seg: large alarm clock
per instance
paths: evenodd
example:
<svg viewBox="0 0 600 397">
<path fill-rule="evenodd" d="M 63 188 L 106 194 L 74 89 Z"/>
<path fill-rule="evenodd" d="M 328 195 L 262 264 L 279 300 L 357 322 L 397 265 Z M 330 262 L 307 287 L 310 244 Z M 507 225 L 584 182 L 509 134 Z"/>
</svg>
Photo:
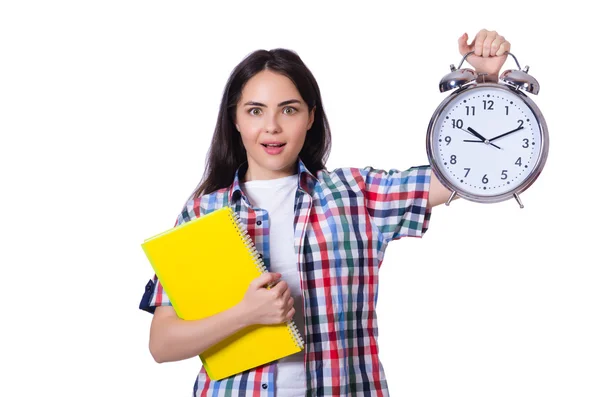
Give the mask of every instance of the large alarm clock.
<svg viewBox="0 0 600 397">
<path fill-rule="evenodd" d="M 450 65 L 451 72 L 440 81 L 439 88 L 442 93 L 454 90 L 436 109 L 430 121 L 427 133 L 427 154 L 433 171 L 443 185 L 453 193 L 445 204 L 449 205 L 455 195 L 471 201 L 483 203 L 492 203 L 504 201 L 514 197 L 522 209 L 524 207 L 519 195 L 533 184 L 543 169 L 548 153 L 549 144 L 548 131 L 544 117 L 539 109 L 526 93 L 538 95 L 539 89 L 538 81 L 528 74 L 529 66 L 522 70 L 514 54 L 509 53 L 517 64 L 518 70 L 505 70 L 496 82 L 486 82 L 484 74 L 477 74 L 474 70 L 459 68 L 470 53 L 464 56 L 458 68 Z"/>
</svg>

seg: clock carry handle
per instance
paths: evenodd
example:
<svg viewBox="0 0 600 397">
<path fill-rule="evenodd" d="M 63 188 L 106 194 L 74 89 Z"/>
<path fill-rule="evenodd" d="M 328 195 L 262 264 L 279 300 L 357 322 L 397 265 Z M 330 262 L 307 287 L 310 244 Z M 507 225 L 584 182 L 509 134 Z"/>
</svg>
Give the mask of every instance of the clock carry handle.
<svg viewBox="0 0 600 397">
<path fill-rule="evenodd" d="M 499 77 L 499 81 L 507 85 L 512 88 L 536 95 L 539 93 L 540 86 L 537 80 L 529 74 L 529 66 L 525 66 L 522 70 L 517 59 L 512 53 L 508 52 L 508 55 L 512 56 L 518 68 L 517 70 L 505 70 Z M 475 52 L 471 51 L 464 56 L 459 65 L 459 71 L 463 63 L 468 56 Z M 456 70 L 452 64 L 450 69 L 454 72 Z"/>
<path fill-rule="evenodd" d="M 450 66 L 451 73 L 444 76 L 439 83 L 440 92 L 446 92 L 469 84 L 478 80 L 478 75 L 473 69 L 461 69 L 462 65 L 468 56 L 475 52 L 470 50 L 462 59 L 457 69 L 452 63 Z M 523 89 L 527 92 L 536 94 L 539 90 L 539 85 L 535 79 L 527 74 L 528 70 L 528 66 L 523 70 L 520 69 L 520 65 L 514 55 L 509 52 L 508 54 L 512 56 L 519 68 L 518 70 L 507 70 L 498 78 L 501 82 L 506 83 L 510 86 L 517 89 Z M 485 73 L 479 75 L 483 77 L 483 82 L 485 82 Z"/>
<path fill-rule="evenodd" d="M 460 69 L 462 64 L 468 56 L 474 53 L 474 51 L 471 51 L 466 54 L 461 61 L 458 67 L 458 69 Z M 519 70 L 521 70 L 520 64 L 519 63 L 515 56 L 512 53 L 508 52 L 508 55 L 512 56 L 516 63 Z"/>
</svg>

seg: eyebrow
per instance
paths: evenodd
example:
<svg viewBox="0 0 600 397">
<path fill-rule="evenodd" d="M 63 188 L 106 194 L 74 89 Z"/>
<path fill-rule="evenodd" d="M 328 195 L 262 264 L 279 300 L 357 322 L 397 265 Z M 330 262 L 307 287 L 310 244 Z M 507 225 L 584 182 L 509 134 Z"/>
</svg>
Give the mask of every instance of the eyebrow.
<svg viewBox="0 0 600 397">
<path fill-rule="evenodd" d="M 294 103 L 298 103 L 298 104 L 302 103 L 298 100 L 296 99 L 290 99 L 292 100 L 287 100 L 282 102 L 277 105 L 279 107 L 287 105 Z M 253 101 L 249 101 L 244 104 L 244 106 L 255 106 L 266 107 L 268 106 L 262 103 Z"/>
</svg>

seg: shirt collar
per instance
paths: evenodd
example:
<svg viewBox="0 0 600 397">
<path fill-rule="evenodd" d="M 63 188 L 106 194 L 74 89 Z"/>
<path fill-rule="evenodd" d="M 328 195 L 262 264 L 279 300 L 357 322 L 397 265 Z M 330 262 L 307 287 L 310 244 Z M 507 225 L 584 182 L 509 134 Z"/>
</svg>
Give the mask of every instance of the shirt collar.
<svg viewBox="0 0 600 397">
<path fill-rule="evenodd" d="M 298 159 L 297 165 L 298 185 L 299 189 L 309 194 L 312 194 L 317 178 L 310 172 L 301 159 Z M 240 186 L 240 179 L 246 172 L 249 164 L 245 161 L 236 171 L 233 182 L 229 190 L 229 202 L 231 206 L 237 201 L 243 197 L 246 197 Z"/>
</svg>

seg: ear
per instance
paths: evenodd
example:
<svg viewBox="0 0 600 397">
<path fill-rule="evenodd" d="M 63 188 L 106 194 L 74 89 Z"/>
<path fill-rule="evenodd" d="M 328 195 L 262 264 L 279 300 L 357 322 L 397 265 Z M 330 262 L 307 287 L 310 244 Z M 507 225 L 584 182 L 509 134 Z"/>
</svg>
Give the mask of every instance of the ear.
<svg viewBox="0 0 600 397">
<path fill-rule="evenodd" d="M 312 126 L 313 125 L 316 108 L 316 107 L 317 106 L 313 107 L 309 113 L 309 119 L 307 127 L 307 130 L 310 130 Z"/>
<path fill-rule="evenodd" d="M 237 132 L 239 132 L 240 128 L 238 123 L 237 122 L 237 113 L 236 115 L 235 113 L 230 115 L 231 117 L 231 121 L 232 121 Z"/>
</svg>

